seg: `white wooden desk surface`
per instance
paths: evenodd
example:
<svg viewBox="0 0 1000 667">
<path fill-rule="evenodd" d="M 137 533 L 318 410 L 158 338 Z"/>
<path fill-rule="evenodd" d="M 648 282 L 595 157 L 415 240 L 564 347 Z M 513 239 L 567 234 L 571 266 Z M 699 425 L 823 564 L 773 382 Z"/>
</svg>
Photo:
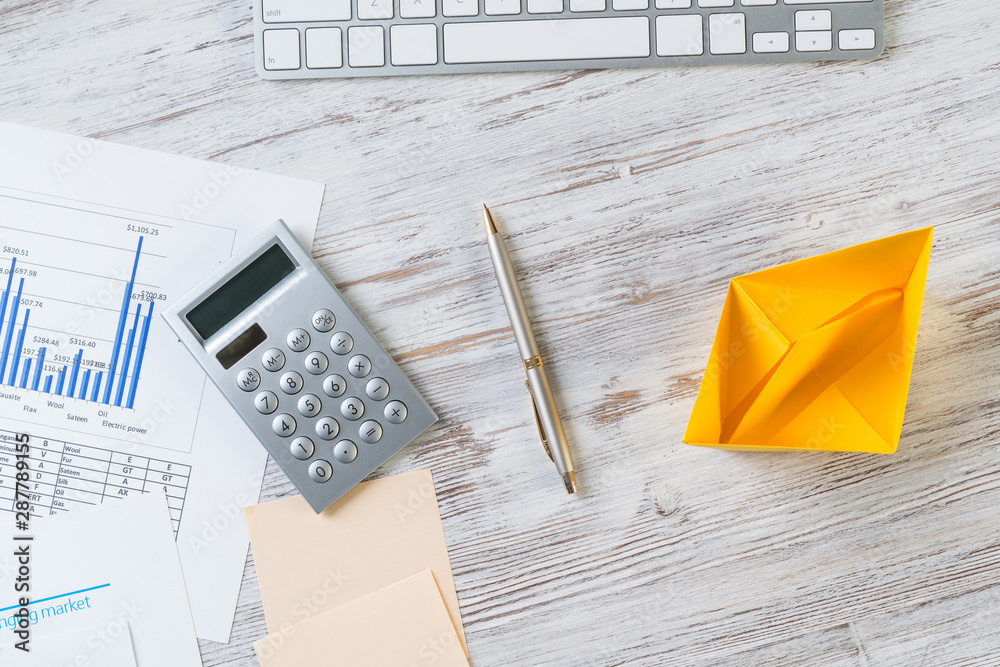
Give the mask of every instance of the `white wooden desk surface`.
<svg viewBox="0 0 1000 667">
<path fill-rule="evenodd" d="M 885 55 L 873 62 L 566 72 L 266 83 L 253 72 L 250 0 L 5 0 L 0 7 L 0 119 L 315 180 L 328 185 L 314 254 L 442 416 L 439 425 L 377 473 L 432 467 L 474 665 L 923 665 L 1000 663 L 1000 178 L 1000 8 L 991 0 L 952 3 L 887 0 Z M 899 452 L 890 456 L 819 453 L 740 454 L 689 447 L 680 442 L 700 381 L 730 276 L 932 223 L 936 231 L 908 407 Z M 485 200 L 507 234 L 575 454 L 582 493 L 568 498 L 538 442 L 513 340 L 484 245 L 479 208 Z M 254 664 L 251 642 L 266 633 L 252 558 L 247 567 L 231 645 L 202 642 L 205 665 Z M 264 499 L 294 492 L 275 466 L 269 465 Z"/>
</svg>

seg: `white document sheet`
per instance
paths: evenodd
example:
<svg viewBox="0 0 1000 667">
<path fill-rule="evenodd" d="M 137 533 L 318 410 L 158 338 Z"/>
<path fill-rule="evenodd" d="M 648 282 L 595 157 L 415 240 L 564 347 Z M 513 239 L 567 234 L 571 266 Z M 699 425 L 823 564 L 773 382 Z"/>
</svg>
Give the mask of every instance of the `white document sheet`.
<svg viewBox="0 0 1000 667">
<path fill-rule="evenodd" d="M 312 246 L 324 188 L 319 184 L 8 124 L 0 123 L 0 454 L 0 529 L 13 518 L 13 437 L 26 432 L 32 439 L 32 500 L 37 514 L 48 515 L 152 490 L 166 491 L 199 638 L 228 642 L 248 548 L 242 507 L 257 502 L 267 453 L 161 319 L 163 309 L 276 219 L 282 218 L 306 247 Z"/>
<path fill-rule="evenodd" d="M 2 665 L 59 667 L 63 664 L 36 662 L 35 649 L 40 653 L 56 651 L 64 633 L 96 630 L 85 639 L 78 664 L 92 663 L 107 651 L 110 644 L 119 642 L 123 626 L 128 625 L 137 667 L 190 667 L 202 665 L 164 492 L 159 490 L 96 506 L 31 520 L 29 531 L 4 530 L 0 538 L 5 546 L 26 543 L 13 541 L 14 535 L 34 537 L 30 543 L 30 635 L 28 653 L 8 647 L 17 640 L 8 626 L 16 602 L 13 585 L 0 587 L 0 644 L 6 645 Z M 14 570 L 13 548 L 5 548 L 0 563 L 6 573 Z"/>
<path fill-rule="evenodd" d="M 41 642 L 31 644 L 31 652 L 27 654 L 11 646 L 0 646 L 0 664 L 21 667 L 137 667 L 129 626 L 125 623 L 113 623 L 108 627 L 95 627 L 76 630 L 44 638 Z"/>
</svg>

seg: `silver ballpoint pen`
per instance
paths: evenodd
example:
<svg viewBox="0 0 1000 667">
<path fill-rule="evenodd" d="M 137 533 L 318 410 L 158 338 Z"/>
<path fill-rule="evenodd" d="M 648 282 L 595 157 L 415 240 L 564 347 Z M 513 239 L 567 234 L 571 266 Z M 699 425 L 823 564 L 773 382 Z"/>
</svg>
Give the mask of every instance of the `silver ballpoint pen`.
<svg viewBox="0 0 1000 667">
<path fill-rule="evenodd" d="M 484 203 L 483 214 L 488 247 L 502 296 L 527 377 L 527 385 L 533 402 L 536 422 L 543 446 L 559 472 L 568 494 L 577 491 L 572 460 L 563 426 L 559 417 L 518 284 L 505 244 L 488 209 Z"/>
</svg>

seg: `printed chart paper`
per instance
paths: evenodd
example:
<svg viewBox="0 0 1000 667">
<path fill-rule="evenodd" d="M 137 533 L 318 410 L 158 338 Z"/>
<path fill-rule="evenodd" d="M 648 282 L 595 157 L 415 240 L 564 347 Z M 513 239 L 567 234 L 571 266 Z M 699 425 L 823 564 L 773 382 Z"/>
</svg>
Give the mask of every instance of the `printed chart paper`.
<svg viewBox="0 0 1000 667">
<path fill-rule="evenodd" d="M 0 664 L 21 667 L 137 667 L 128 622 L 120 623 L 113 621 L 106 627 L 96 627 L 81 629 L 47 637 L 40 642 L 32 642 L 31 651 L 27 654 L 10 646 L 0 646 Z"/>
<path fill-rule="evenodd" d="M 229 639 L 248 543 L 241 507 L 257 500 L 267 453 L 161 319 L 162 310 L 279 217 L 283 218 L 302 243 L 312 245 L 323 193 L 323 185 L 8 124 L 0 123 L 0 372 L 0 510 L 10 511 L 13 494 L 12 440 L 18 432 L 32 437 L 32 498 L 37 514 L 57 513 L 157 489 L 166 491 L 199 637 L 224 642 Z"/>
<path fill-rule="evenodd" d="M 29 646 L 48 651 L 63 633 L 97 627 L 100 632 L 85 642 L 82 664 L 94 663 L 112 636 L 121 634 L 121 625 L 128 624 L 138 667 L 186 667 L 202 665 L 164 492 L 155 490 L 147 494 L 136 494 L 124 500 L 33 519 L 28 531 L 17 531 L 18 536 L 31 535 L 31 634 Z M 16 640 L 8 624 L 14 595 L 13 585 L 0 588 L 0 644 L 11 644 Z M 3 666 L 29 664 L 23 651 L 4 652 Z M 15 559 L 5 553 L 0 560 L 4 573 L 15 570 Z M 12 529 L 0 533 L 5 544 L 14 544 Z"/>
</svg>

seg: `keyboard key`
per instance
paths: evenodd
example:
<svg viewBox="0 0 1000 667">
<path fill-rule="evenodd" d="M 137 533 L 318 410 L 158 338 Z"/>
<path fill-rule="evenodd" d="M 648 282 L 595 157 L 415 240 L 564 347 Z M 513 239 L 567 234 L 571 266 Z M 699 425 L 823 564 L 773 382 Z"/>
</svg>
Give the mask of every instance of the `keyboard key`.
<svg viewBox="0 0 1000 667">
<path fill-rule="evenodd" d="M 840 30 L 838 34 L 838 45 L 841 50 L 859 50 L 874 49 L 876 38 L 874 29 L 851 29 L 849 30 Z"/>
<path fill-rule="evenodd" d="M 755 53 L 786 53 L 789 49 L 789 38 L 788 33 L 782 32 L 763 32 L 759 33 L 754 33 L 752 39 L 752 48 Z"/>
<path fill-rule="evenodd" d="M 691 7 L 691 0 L 656 0 L 655 5 L 657 9 L 686 9 Z"/>
<path fill-rule="evenodd" d="M 773 5 L 777 4 L 777 0 L 741 0 L 741 6 L 766 6 Z"/>
<path fill-rule="evenodd" d="M 523 62 L 528 61 L 645 57 L 650 53 L 648 18 L 644 17 L 615 17 L 520 21 L 451 23 L 443 27 L 445 63 Z"/>
<path fill-rule="evenodd" d="M 485 12 L 488 16 L 509 15 L 515 15 L 521 12 L 520 0 L 485 0 Z"/>
<path fill-rule="evenodd" d="M 390 28 L 390 60 L 393 65 L 431 65 L 437 63 L 437 41 L 436 26 L 432 24 L 422 24 L 418 25 L 395 25 Z"/>
<path fill-rule="evenodd" d="M 711 54 L 740 54 L 746 52 L 746 42 L 745 15 L 741 13 L 732 13 L 728 14 L 711 14 L 709 23 L 710 49 Z"/>
<path fill-rule="evenodd" d="M 263 61 L 265 70 L 294 70 L 300 68 L 299 37 L 298 29 L 285 29 L 275 30 L 263 30 Z"/>
<path fill-rule="evenodd" d="M 570 0 L 570 12 L 593 12 L 604 11 L 606 8 L 606 0 Z"/>
<path fill-rule="evenodd" d="M 445 17 L 473 16 L 479 15 L 478 0 L 443 0 L 443 5 L 442 12 Z"/>
<path fill-rule="evenodd" d="M 789 5 L 814 4 L 818 4 L 818 0 L 784 0 L 784 4 Z M 873 0 L 821 0 L 822 4 L 856 2 L 870 2 Z"/>
<path fill-rule="evenodd" d="M 698 0 L 699 7 L 704 8 L 730 7 L 734 6 L 734 0 Z"/>
<path fill-rule="evenodd" d="M 527 0 L 527 11 L 532 14 L 555 13 L 559 13 L 563 11 L 563 0 Z"/>
<path fill-rule="evenodd" d="M 385 63 L 385 34 L 381 26 L 371 25 L 347 28 L 347 63 L 352 67 L 382 67 Z M 336 336 L 332 339 L 336 341 Z"/>
<path fill-rule="evenodd" d="M 702 16 L 698 15 L 671 15 L 657 17 L 655 25 L 656 29 L 656 53 L 660 56 L 687 56 L 700 55 L 704 52 L 703 43 Z"/>
<path fill-rule="evenodd" d="M 342 35 L 341 28 L 310 28 L 305 31 L 306 39 L 306 59 L 307 67 L 311 69 L 330 68 L 338 68 L 342 66 Z"/>
<path fill-rule="evenodd" d="M 830 51 L 832 48 L 832 33 L 828 31 L 819 31 L 815 32 L 796 32 L 795 39 L 795 49 L 800 52 L 821 51 Z"/>
<path fill-rule="evenodd" d="M 431 18 L 436 15 L 435 6 L 435 0 L 400 0 L 400 16 L 403 18 Z"/>
<path fill-rule="evenodd" d="M 830 30 L 832 26 L 832 14 L 830 10 L 811 10 L 807 11 L 795 11 L 795 31 L 809 31 Z"/>
<path fill-rule="evenodd" d="M 392 0 L 358 0 L 358 18 L 364 20 L 377 20 L 393 18 L 394 14 Z"/>
<path fill-rule="evenodd" d="M 349 20 L 351 16 L 351 0 L 262 0 L 263 22 L 268 23 Z"/>
<path fill-rule="evenodd" d="M 613 0 L 612 4 L 614 11 L 645 10 L 649 8 L 649 0 Z"/>
</svg>

